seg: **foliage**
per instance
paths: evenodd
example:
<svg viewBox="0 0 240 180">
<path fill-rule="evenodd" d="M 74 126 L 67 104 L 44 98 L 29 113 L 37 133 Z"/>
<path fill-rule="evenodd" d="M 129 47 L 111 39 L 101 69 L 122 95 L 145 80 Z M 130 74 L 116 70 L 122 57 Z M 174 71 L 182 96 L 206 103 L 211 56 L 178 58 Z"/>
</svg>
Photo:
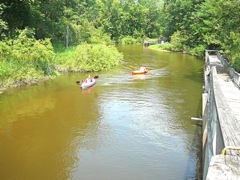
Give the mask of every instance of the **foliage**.
<svg viewBox="0 0 240 180">
<path fill-rule="evenodd" d="M 32 29 L 25 29 L 20 31 L 16 38 L 3 41 L 0 41 L 0 55 L 1 59 L 0 64 L 0 75 L 1 79 L 0 83 L 0 87 L 5 87 L 20 83 L 30 83 L 42 78 L 55 76 L 58 74 L 55 69 L 66 71 L 96 71 L 108 69 L 114 66 L 116 66 L 123 57 L 117 50 L 116 47 L 106 44 L 112 44 L 112 41 L 106 36 L 100 36 L 101 31 L 96 31 L 96 33 L 90 36 L 88 44 L 83 44 L 76 47 L 70 47 L 67 49 L 61 45 L 55 47 L 56 54 L 55 55 L 53 47 L 49 39 L 41 40 L 36 40 L 33 36 L 34 34 Z M 97 44 L 89 44 L 91 43 L 99 43 Z"/>
<path fill-rule="evenodd" d="M 9 27 L 8 35 L 11 37 L 16 33 L 16 29 L 22 29 L 29 27 L 35 30 L 35 37 L 38 39 L 51 38 L 54 43 L 59 42 L 65 42 L 67 37 L 73 44 L 79 41 L 84 42 L 89 42 L 89 36 L 93 34 L 93 29 L 97 30 L 100 28 L 102 32 L 107 34 L 113 39 L 118 39 L 125 36 L 131 36 L 137 39 L 137 38 L 146 36 L 150 37 L 159 36 L 161 29 L 161 24 L 160 26 L 161 19 L 160 8 L 163 3 L 156 0 L 145 0 L 137 1 L 131 0 L 127 1 L 111 0 L 70 0 L 66 1 L 58 0 L 51 0 L 47 1 L 43 0 L 39 0 L 31 1 L 27 0 L 25 1 L 20 1 L 16 2 L 8 1 L 4 1 L 3 15 L 2 16 L 3 21 L 8 23 Z"/>
<path fill-rule="evenodd" d="M 185 51 L 191 54 L 199 56 L 203 56 L 204 49 L 212 49 L 221 50 L 225 56 L 226 56 L 230 59 L 232 64 L 236 67 L 239 62 L 237 59 L 239 59 L 239 52 L 238 48 L 240 43 L 238 39 L 240 30 L 239 26 L 236 25 L 240 23 L 240 1 L 224 0 L 174 0 L 176 1 L 168 0 L 164 0 L 163 8 L 161 9 L 162 13 L 162 36 L 167 38 L 170 37 L 175 50 Z"/>
<path fill-rule="evenodd" d="M 163 30 L 163 36 L 165 37 L 169 37 L 173 35 L 176 31 L 183 31 L 190 32 L 187 30 L 191 30 L 189 28 L 192 23 L 192 18 L 191 20 L 192 14 L 201 2 L 203 2 L 203 0 L 174 0 L 176 1 L 168 0 L 164 0 L 164 4 L 162 10 L 163 14 L 162 21 L 164 27 Z"/>
<path fill-rule="evenodd" d="M 160 50 L 173 51 L 174 48 L 172 44 L 168 43 L 163 43 L 165 44 L 158 44 L 149 46 L 149 48 L 154 49 Z"/>
<path fill-rule="evenodd" d="M 15 82 L 22 81 L 30 81 L 42 77 L 56 74 L 51 64 L 51 60 L 54 56 L 53 48 L 49 39 L 41 40 L 37 40 L 32 37 L 33 35 L 31 30 L 26 29 L 19 32 L 18 38 L 8 40 L 0 43 L 0 50 L 1 48 L 0 55 L 1 60 L 0 63 L 0 75 L 1 79 L 0 86 L 7 85 Z"/>
<path fill-rule="evenodd" d="M 77 35 L 78 38 L 75 39 L 79 42 L 77 44 L 85 43 L 94 44 L 105 44 L 109 45 L 113 44 L 113 43 L 108 35 L 106 33 L 105 34 L 101 28 L 96 28 L 90 23 L 86 20 L 84 20 L 84 24 L 83 25 L 79 27 L 79 34 L 77 34 Z"/>
<path fill-rule="evenodd" d="M 136 39 L 130 36 L 127 36 L 123 37 L 120 41 L 120 43 L 124 45 L 129 44 L 135 44 L 140 41 L 137 40 L 139 39 Z"/>
<path fill-rule="evenodd" d="M 206 48 L 211 49 L 217 49 L 221 50 L 224 55 L 228 57 L 233 65 L 238 68 L 239 61 L 237 60 L 239 57 L 239 34 L 240 28 L 236 25 L 240 23 L 239 16 L 240 18 L 240 1 L 222 0 L 207 0 L 199 6 L 199 10 L 193 15 L 198 18 L 198 21 L 191 26 L 194 28 L 195 35 L 198 37 L 201 37 L 199 44 L 206 45 Z"/>
<path fill-rule="evenodd" d="M 16 1 L 10 0 L 8 1 L 1 1 L 3 9 L 0 20 L 1 19 L 8 24 L 8 28 L 7 35 L 11 36 L 15 33 L 18 28 L 21 29 L 23 29 L 28 26 L 28 22 L 30 22 L 30 19 L 31 17 L 29 13 L 30 11 L 30 6 L 29 1 Z"/>
<path fill-rule="evenodd" d="M 240 26 L 240 1 L 224 0 L 140 0 L 48 0 L 28 0 L 20 1 L 10 0 L 6 1 L 0 0 L 0 37 L 3 41 L 5 37 L 10 38 L 18 37 L 19 31 L 28 28 L 32 30 L 32 39 L 44 39 L 49 38 L 53 44 L 60 43 L 68 47 L 86 43 L 91 44 L 96 44 L 109 45 L 113 44 L 112 40 L 125 44 L 129 44 L 141 42 L 145 37 L 154 38 L 165 38 L 171 40 L 171 45 L 164 45 L 168 48 L 175 51 L 182 51 L 202 57 L 204 48 L 221 50 L 230 60 L 232 65 L 237 66 L 239 57 L 238 51 Z M 45 69 L 44 73 L 48 74 L 51 68 L 49 70 L 45 67 L 47 63 L 38 60 L 34 65 L 39 67 Z M 3 49 L 2 53 L 6 53 Z M 39 52 L 41 56 L 45 56 Z M 14 43 L 17 43 L 15 38 Z M 10 48 L 8 46 L 3 48 Z"/>
<path fill-rule="evenodd" d="M 234 60 L 234 64 L 233 62 L 232 67 L 238 72 L 240 72 L 240 58 L 238 57 L 239 58 L 234 59 L 236 58 L 232 59 Z"/>
<path fill-rule="evenodd" d="M 108 46 L 104 44 L 82 44 L 58 54 L 55 60 L 55 65 L 59 70 L 64 71 L 78 71 L 82 72 L 89 71 L 97 71 L 110 69 L 112 67 L 118 65 L 120 60 L 124 57 L 120 54 L 114 46 Z"/>
<path fill-rule="evenodd" d="M 237 71 L 240 72 L 240 45 L 239 47 L 240 41 L 240 33 L 238 33 L 230 32 L 230 37 L 228 39 L 228 44 L 225 44 L 225 48 L 228 50 L 225 50 L 225 54 L 228 56 L 232 54 L 231 58 L 232 62 L 231 60 L 232 67 Z"/>
<path fill-rule="evenodd" d="M 176 31 L 171 37 L 171 43 L 173 47 L 173 49 L 171 50 L 178 51 L 182 51 L 186 49 L 185 44 L 186 40 L 187 42 L 188 37 L 184 32 Z"/>
<path fill-rule="evenodd" d="M 34 39 L 32 35 L 33 33 L 27 29 L 21 31 L 17 39 L 12 40 L 12 45 L 11 58 L 15 60 L 16 61 L 20 61 L 23 63 L 27 63 L 32 64 L 46 75 L 51 75 L 52 71 L 50 64 L 52 59 L 54 55 L 52 44 L 51 45 L 50 39 L 40 40 L 38 40 Z"/>
<path fill-rule="evenodd" d="M 193 48 L 189 51 L 190 53 L 191 54 L 198 57 L 204 57 L 205 53 L 206 48 L 207 50 L 206 46 L 202 45 L 199 45 Z"/>
<path fill-rule="evenodd" d="M 0 18 L 0 19 L 0 40 L 3 35 L 4 37 L 4 33 L 3 32 L 8 29 L 7 24 L 7 23 L 2 20 L 2 18 Z M 4 5 L 0 3 L 0 17 L 1 17 L 2 13 L 3 13 L 3 9 L 5 6 Z"/>
</svg>

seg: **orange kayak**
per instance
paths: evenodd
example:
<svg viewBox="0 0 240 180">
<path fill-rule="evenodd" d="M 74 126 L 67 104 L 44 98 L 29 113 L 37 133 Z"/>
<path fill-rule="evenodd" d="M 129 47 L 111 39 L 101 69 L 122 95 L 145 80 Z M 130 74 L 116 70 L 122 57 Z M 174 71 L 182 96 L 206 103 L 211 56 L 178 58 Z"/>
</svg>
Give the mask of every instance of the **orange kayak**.
<svg viewBox="0 0 240 180">
<path fill-rule="evenodd" d="M 144 74 L 148 72 L 148 70 L 143 71 L 137 70 L 133 71 L 132 72 L 133 76 L 135 74 Z"/>
</svg>

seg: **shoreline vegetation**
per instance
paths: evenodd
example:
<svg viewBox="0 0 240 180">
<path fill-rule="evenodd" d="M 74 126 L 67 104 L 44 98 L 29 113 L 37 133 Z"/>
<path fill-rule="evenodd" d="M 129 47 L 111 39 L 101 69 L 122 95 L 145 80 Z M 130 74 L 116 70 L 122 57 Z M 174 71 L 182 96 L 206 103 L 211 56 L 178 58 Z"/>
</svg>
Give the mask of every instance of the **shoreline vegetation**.
<svg viewBox="0 0 240 180">
<path fill-rule="evenodd" d="M 55 1 L 51 0 L 47 1 L 39 0 L 33 1 L 3 1 L 0 5 L 0 91 L 1 89 L 17 85 L 35 83 L 42 79 L 48 79 L 53 78 L 61 73 L 75 71 L 79 72 L 107 70 L 117 65 L 124 56 L 116 50 L 115 43 L 123 44 L 142 44 L 145 38 L 156 39 L 166 42 L 163 44 L 157 44 L 148 48 L 160 50 L 186 53 L 198 57 L 204 57 L 204 53 L 206 49 L 218 50 L 229 62 L 230 66 L 234 68 L 237 72 L 240 72 L 240 54 L 239 47 L 240 41 L 239 24 L 240 11 L 239 1 L 224 0 L 202 1 L 176 0 L 177 1 L 165 0 L 159 1 L 153 0 L 133 1 L 135 0 L 123 1 L 114 1 L 92 0 L 87 3 L 81 0 Z M 229 21 L 229 13 L 233 18 Z"/>
<path fill-rule="evenodd" d="M 104 70 L 108 70 L 120 64 L 123 58 L 123 54 L 119 53 L 117 49 L 113 43 L 95 43 L 97 44 L 84 43 L 66 48 L 64 45 L 58 44 L 53 46 L 50 39 L 36 40 L 29 30 L 27 29 L 21 31 L 17 38 L 0 42 L 0 48 L 1 46 L 0 55 L 1 59 L 0 66 L 0 95 L 9 88 L 27 85 L 32 85 L 44 81 L 52 79 L 62 74 L 73 72 L 78 72 L 82 73 L 87 72 L 95 72 Z M 150 45 L 149 48 L 161 51 L 170 52 L 177 52 L 172 49 L 173 46 L 169 43 L 165 43 L 163 44 Z M 124 45 L 135 44 L 142 44 L 143 40 L 139 39 L 135 39 L 128 36 L 121 39 L 120 44 Z M 152 39 L 150 40 L 157 41 L 157 39 Z"/>
<path fill-rule="evenodd" d="M 53 45 L 49 39 L 39 40 L 35 39 L 32 32 L 27 29 L 23 29 L 15 39 L 9 39 L 4 41 L 0 41 L 0 55 L 1 59 L 0 66 L 0 95 L 9 88 L 27 85 L 32 85 L 44 81 L 52 79 L 62 74 L 73 72 L 78 72 L 82 73 L 87 72 L 95 72 L 104 70 L 108 70 L 120 64 L 123 59 L 123 54 L 119 53 L 114 43 L 110 41 L 100 41 L 103 43 L 81 43 L 80 45 L 70 46 L 67 48 L 62 44 L 57 44 Z M 135 39 L 129 36 L 123 37 L 119 43 L 123 45 L 135 44 L 142 44 L 144 39 Z M 169 48 L 173 46 L 168 43 L 163 44 L 150 45 L 149 48 L 168 52 L 174 51 Z M 155 41 L 158 39 L 150 39 Z"/>
<path fill-rule="evenodd" d="M 128 44 L 133 44 L 142 43 L 145 38 L 164 40 L 165 44 L 156 44 L 157 49 L 185 53 L 200 57 L 203 57 L 206 49 L 210 49 L 217 50 L 228 60 L 230 65 L 238 72 L 240 72 L 240 54 L 239 47 L 240 41 L 239 24 L 240 11 L 239 1 L 223 0 L 203 1 L 175 0 L 177 1 L 165 0 L 159 1 L 153 0 L 133 1 L 135 0 L 123 1 L 115 1 L 91 0 L 87 3 L 81 0 L 53 1 L 36 0 L 34 1 L 4 1 L 0 3 L 0 89 L 4 87 L 8 87 L 14 84 L 30 83 L 42 78 L 51 78 L 58 75 L 59 72 L 70 71 L 99 71 L 103 69 L 107 69 L 118 64 L 121 58 L 116 49 L 113 43 Z M 57 44 L 61 44 L 66 50 L 59 51 Z M 229 13 L 233 18 L 229 21 Z M 87 50 L 83 50 L 83 45 Z"/>
<path fill-rule="evenodd" d="M 27 30 L 23 30 L 16 39 L 9 39 L 9 40 L 0 42 L 0 59 L 1 57 L 0 66 L 0 95 L 9 88 L 18 86 L 35 84 L 42 81 L 52 79 L 62 74 L 72 72 L 94 72 L 103 70 L 107 70 L 118 65 L 123 58 L 123 56 L 114 45 L 105 43 L 99 44 L 90 44 L 84 43 L 66 48 L 60 45 L 53 46 L 49 39 L 40 40 L 36 40 L 31 34 L 29 35 Z"/>
<path fill-rule="evenodd" d="M 71 46 L 67 48 L 61 44 L 52 45 L 50 39 L 36 40 L 29 30 L 27 29 L 21 31 L 18 37 L 14 39 L 10 39 L 6 41 L 0 41 L 0 55 L 1 59 L 0 66 L 0 95 L 9 88 L 14 87 L 35 84 L 47 80 L 53 79 L 62 74 L 73 72 L 78 72 L 82 73 L 87 72 L 95 72 L 104 70 L 108 70 L 120 64 L 123 59 L 123 54 L 119 53 L 114 43 L 105 42 L 101 43 L 83 43 L 79 45 Z M 147 47 L 150 49 L 166 52 L 176 52 L 189 54 L 194 56 L 203 57 L 203 56 L 196 54 L 192 51 L 183 51 L 178 44 L 170 42 L 165 42 L 160 44 L 153 44 Z M 135 39 L 128 36 L 121 39 L 120 44 L 124 45 L 135 44 L 143 44 L 143 39 Z M 154 42 L 158 39 L 149 39 Z"/>
</svg>

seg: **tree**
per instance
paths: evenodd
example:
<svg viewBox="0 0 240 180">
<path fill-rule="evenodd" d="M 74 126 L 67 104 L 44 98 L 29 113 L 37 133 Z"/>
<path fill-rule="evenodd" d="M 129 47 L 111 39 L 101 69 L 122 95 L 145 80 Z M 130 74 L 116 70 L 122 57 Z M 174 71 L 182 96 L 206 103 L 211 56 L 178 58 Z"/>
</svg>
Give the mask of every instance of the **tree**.
<svg viewBox="0 0 240 180">
<path fill-rule="evenodd" d="M 2 20 L 6 22 L 8 24 L 8 28 L 9 36 L 13 36 L 15 31 L 15 29 L 23 29 L 30 24 L 27 23 L 30 21 L 30 0 L 21 1 L 17 0 L 11 0 L 3 1 L 5 0 L 0 0 L 0 4 L 3 4 L 4 6 L 2 14 Z"/>
<path fill-rule="evenodd" d="M 5 37 L 4 32 L 5 31 L 8 29 L 7 23 L 1 18 L 0 19 L 0 40 L 4 35 Z M 1 17 L 3 12 L 4 4 L 0 4 L 0 17 Z"/>
</svg>

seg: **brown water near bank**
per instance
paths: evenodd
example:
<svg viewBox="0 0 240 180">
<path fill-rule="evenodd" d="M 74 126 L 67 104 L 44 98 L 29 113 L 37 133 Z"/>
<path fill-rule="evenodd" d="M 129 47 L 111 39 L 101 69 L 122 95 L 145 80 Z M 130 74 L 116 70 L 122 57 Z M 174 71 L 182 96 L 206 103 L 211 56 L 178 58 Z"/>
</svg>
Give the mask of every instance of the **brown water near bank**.
<svg viewBox="0 0 240 180">
<path fill-rule="evenodd" d="M 201 127 L 199 122 L 193 121 L 189 118 L 201 116 L 202 70 L 203 62 L 185 54 L 158 52 L 139 46 L 124 46 L 118 48 L 125 56 L 123 65 L 108 72 L 95 73 L 91 76 L 100 75 L 95 86 L 87 90 L 83 91 L 75 84 L 76 80 L 83 80 L 88 74 L 71 73 L 33 86 L 15 88 L 8 91 L 0 97 L 0 179 L 7 179 L 132 179 L 184 179 L 196 177 L 198 157 L 201 147 Z M 130 72 L 143 64 L 150 69 L 150 74 L 132 76 Z"/>
</svg>

